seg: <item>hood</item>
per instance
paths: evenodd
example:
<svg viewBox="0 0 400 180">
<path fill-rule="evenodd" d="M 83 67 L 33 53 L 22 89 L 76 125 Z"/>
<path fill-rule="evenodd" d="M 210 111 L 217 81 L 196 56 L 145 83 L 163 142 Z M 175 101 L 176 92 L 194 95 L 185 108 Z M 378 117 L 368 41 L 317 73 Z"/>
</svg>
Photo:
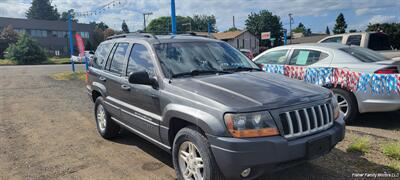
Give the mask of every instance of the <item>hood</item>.
<svg viewBox="0 0 400 180">
<path fill-rule="evenodd" d="M 190 78 L 175 79 L 172 83 L 175 86 L 181 88 L 187 91 L 193 92 L 200 96 L 213 100 L 232 108 L 239 110 L 244 110 L 250 108 L 259 107 L 265 109 L 272 109 L 295 105 L 328 98 L 330 95 L 330 91 L 324 88 L 313 85 L 310 85 L 298 80 L 291 79 L 284 76 L 262 72 L 242 72 L 238 73 L 219 75 L 201 76 Z"/>
</svg>

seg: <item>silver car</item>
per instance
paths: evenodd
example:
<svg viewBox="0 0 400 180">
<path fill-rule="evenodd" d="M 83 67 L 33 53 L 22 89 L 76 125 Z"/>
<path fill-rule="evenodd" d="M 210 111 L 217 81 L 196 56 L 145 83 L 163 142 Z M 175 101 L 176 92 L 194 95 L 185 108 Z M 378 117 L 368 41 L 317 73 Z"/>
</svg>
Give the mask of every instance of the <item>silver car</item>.
<svg viewBox="0 0 400 180">
<path fill-rule="evenodd" d="M 400 62 L 386 59 L 385 57 L 371 50 L 364 48 L 333 43 L 327 43 L 323 44 L 301 44 L 282 46 L 270 49 L 257 56 L 253 61 L 258 64 L 274 64 L 300 66 L 313 67 L 332 67 L 346 69 L 357 72 L 370 73 L 391 74 L 395 74 L 399 73 L 400 67 Z M 345 115 L 345 118 L 347 122 L 354 120 L 358 113 L 374 112 L 393 111 L 400 110 L 400 96 L 397 94 L 391 94 L 375 95 L 370 93 L 360 92 L 352 92 L 340 87 L 332 88 L 331 88 L 336 95 L 342 111 Z"/>
</svg>

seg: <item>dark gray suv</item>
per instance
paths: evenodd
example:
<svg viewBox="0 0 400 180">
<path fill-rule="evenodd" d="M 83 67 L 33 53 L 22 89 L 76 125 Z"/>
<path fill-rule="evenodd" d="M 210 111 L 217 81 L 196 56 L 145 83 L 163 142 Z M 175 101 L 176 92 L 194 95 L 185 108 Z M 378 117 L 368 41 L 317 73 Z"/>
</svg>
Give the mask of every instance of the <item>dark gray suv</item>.
<svg viewBox="0 0 400 180">
<path fill-rule="evenodd" d="M 89 68 L 87 90 L 95 105 L 95 114 L 98 130 L 101 136 L 107 139 L 115 137 L 121 128 L 125 128 L 140 136 L 172 154 L 174 166 L 178 179 L 250 179 L 258 177 L 267 172 L 271 172 L 318 157 L 327 153 L 345 136 L 343 116 L 339 111 L 337 101 L 328 89 L 306 84 L 283 76 L 262 72 L 259 67 L 227 43 L 211 39 L 187 35 L 169 36 L 156 36 L 149 34 L 124 34 L 109 38 L 99 46 Z"/>
</svg>

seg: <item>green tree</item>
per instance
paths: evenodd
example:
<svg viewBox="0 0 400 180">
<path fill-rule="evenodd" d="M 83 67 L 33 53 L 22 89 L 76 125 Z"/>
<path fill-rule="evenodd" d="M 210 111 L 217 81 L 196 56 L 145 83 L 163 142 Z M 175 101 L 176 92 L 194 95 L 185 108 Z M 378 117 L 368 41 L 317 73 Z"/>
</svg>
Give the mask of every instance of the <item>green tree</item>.
<svg viewBox="0 0 400 180">
<path fill-rule="evenodd" d="M 39 46 L 37 42 L 30 38 L 25 34 L 23 34 L 19 40 L 14 44 L 10 45 L 6 50 L 9 54 L 6 54 L 6 58 L 10 59 L 18 64 L 38 64 L 42 62 L 47 61 L 48 59 L 43 49 Z"/>
<path fill-rule="evenodd" d="M 251 13 L 248 17 L 246 21 L 246 29 L 248 29 L 250 33 L 251 33 L 260 38 L 260 45 L 270 47 L 271 45 L 270 41 L 268 40 L 261 40 L 261 33 L 264 32 L 271 32 L 271 37 L 276 39 L 275 40 L 274 45 L 280 45 L 281 43 L 283 33 L 282 32 L 282 24 L 279 17 L 273 14 L 267 10 L 263 10 L 258 13 Z"/>
<path fill-rule="evenodd" d="M 224 32 L 237 31 L 241 31 L 241 30 L 235 27 L 232 27 L 227 30 Z"/>
<path fill-rule="evenodd" d="M 122 27 L 122 31 L 125 33 L 129 33 L 129 29 L 127 24 L 126 24 L 125 20 L 123 20 Z"/>
<path fill-rule="evenodd" d="M 369 24 L 366 31 L 373 31 L 382 32 L 386 33 L 389 37 L 389 41 L 393 48 L 398 49 L 400 49 L 400 23 L 385 23 L 379 24 L 381 23 L 377 23 L 375 24 Z"/>
<path fill-rule="evenodd" d="M 330 30 L 328 26 L 326 26 L 326 31 L 324 32 L 328 35 L 330 35 Z"/>
<path fill-rule="evenodd" d="M 191 21 L 192 31 L 203 32 L 208 32 L 208 24 L 210 21 L 211 28 L 211 32 L 217 32 L 216 23 L 216 19 L 214 15 L 209 15 L 211 16 L 205 15 L 194 15 L 191 19 Z M 189 18 L 191 17 L 186 17 Z"/>
<path fill-rule="evenodd" d="M 299 27 L 297 27 L 292 31 L 296 33 L 301 33 L 305 36 L 308 36 L 312 34 L 311 29 L 309 28 L 307 28 L 300 22 L 298 26 Z"/>
<path fill-rule="evenodd" d="M 104 31 L 100 28 L 95 28 L 95 29 L 92 36 L 93 48 L 93 49 L 97 49 L 98 45 L 105 40 Z"/>
<path fill-rule="evenodd" d="M 106 39 L 111 36 L 116 35 L 116 33 L 113 29 L 109 28 L 105 30 L 103 34 L 104 34 L 104 39 Z"/>
<path fill-rule="evenodd" d="M 11 25 L 8 25 L 8 26 L 4 28 L 2 32 L 0 32 L 0 58 L 4 57 L 3 56 L 3 53 L 7 47 L 11 44 L 16 43 L 19 37 L 18 33 L 16 33 Z"/>
<path fill-rule="evenodd" d="M 66 12 L 62 12 L 61 15 L 60 20 L 63 21 L 68 21 L 68 15 L 71 14 L 71 20 L 74 22 L 78 22 L 78 20 L 75 16 L 74 10 L 72 9 L 70 10 L 69 10 Z"/>
<path fill-rule="evenodd" d="M 171 31 L 171 17 L 167 16 L 163 16 L 152 20 L 146 28 L 147 31 L 152 33 L 159 34 L 169 34 Z M 176 16 L 176 21 L 177 33 L 184 33 L 190 30 L 190 26 L 184 25 L 183 24 L 189 23 L 191 22 L 191 18 L 190 17 Z"/>
<path fill-rule="evenodd" d="M 336 24 L 334 25 L 333 32 L 335 34 L 342 34 L 346 32 L 347 24 L 345 20 L 344 16 L 341 12 L 336 19 Z"/>
<path fill-rule="evenodd" d="M 29 19 L 51 20 L 58 20 L 60 19 L 60 15 L 57 10 L 57 8 L 53 7 L 49 1 L 50 0 L 33 0 L 31 4 L 31 6 L 26 13 L 26 17 Z"/>
</svg>

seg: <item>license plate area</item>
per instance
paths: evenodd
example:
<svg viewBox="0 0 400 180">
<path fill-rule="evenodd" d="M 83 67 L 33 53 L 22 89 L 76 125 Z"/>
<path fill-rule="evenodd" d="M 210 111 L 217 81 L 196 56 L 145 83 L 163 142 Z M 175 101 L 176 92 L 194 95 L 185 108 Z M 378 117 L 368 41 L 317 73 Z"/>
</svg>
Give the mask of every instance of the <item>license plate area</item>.
<svg viewBox="0 0 400 180">
<path fill-rule="evenodd" d="M 331 148 L 331 138 L 330 136 L 326 136 L 321 138 L 311 140 L 307 142 L 307 158 L 309 159 L 313 159 L 325 154 L 329 152 Z"/>
</svg>

